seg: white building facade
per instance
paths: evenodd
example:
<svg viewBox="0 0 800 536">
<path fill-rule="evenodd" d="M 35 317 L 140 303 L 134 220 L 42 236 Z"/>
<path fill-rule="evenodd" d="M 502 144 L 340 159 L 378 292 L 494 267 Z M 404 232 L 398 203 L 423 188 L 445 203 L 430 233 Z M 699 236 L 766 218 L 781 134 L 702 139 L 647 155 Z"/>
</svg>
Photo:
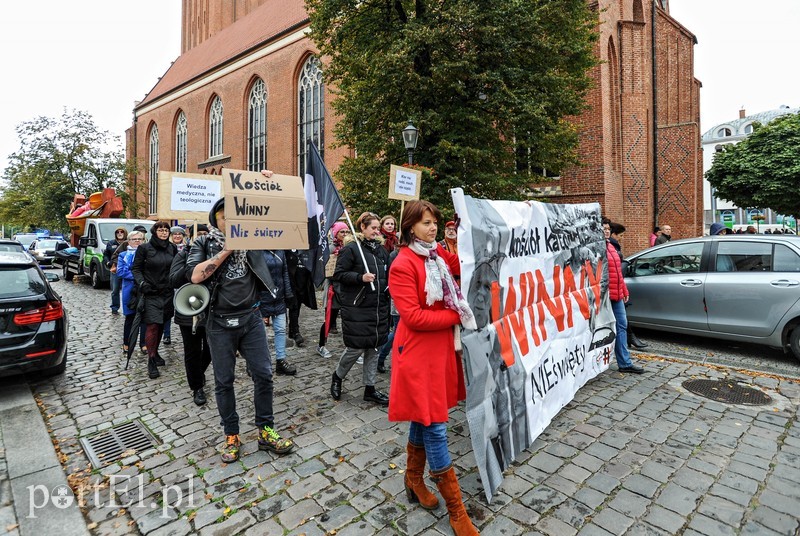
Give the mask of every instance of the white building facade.
<svg viewBox="0 0 800 536">
<path fill-rule="evenodd" d="M 764 215 L 764 219 L 760 224 L 773 226 L 780 225 L 796 229 L 796 223 L 793 216 L 783 216 L 768 208 L 756 207 L 739 207 L 729 201 L 717 198 L 713 188 L 704 177 L 703 184 L 704 214 L 704 223 L 707 231 L 713 222 L 720 222 L 731 228 L 741 225 L 756 225 L 756 221 L 752 217 L 758 214 Z M 792 108 L 784 105 L 776 109 L 747 116 L 745 110 L 740 110 L 738 119 L 716 125 L 704 133 L 701 138 L 703 153 L 703 176 L 712 166 L 715 153 L 721 150 L 721 146 L 728 144 L 735 144 L 744 139 L 752 133 L 754 123 L 767 124 L 777 117 L 788 114 L 800 113 L 800 108 Z"/>
</svg>

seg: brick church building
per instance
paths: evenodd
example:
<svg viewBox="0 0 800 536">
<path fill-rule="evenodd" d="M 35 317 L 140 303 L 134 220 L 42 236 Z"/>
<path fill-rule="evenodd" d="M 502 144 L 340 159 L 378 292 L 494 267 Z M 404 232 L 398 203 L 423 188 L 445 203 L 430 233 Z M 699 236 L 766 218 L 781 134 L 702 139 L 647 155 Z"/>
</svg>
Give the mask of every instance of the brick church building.
<svg viewBox="0 0 800 536">
<path fill-rule="evenodd" d="M 303 0 L 183 0 L 181 53 L 146 96 L 134 106 L 134 122 L 126 132 L 127 156 L 139 164 L 132 182 L 151 217 L 158 213 L 156 189 L 159 170 L 218 174 L 223 167 L 258 170 L 266 167 L 283 174 L 303 175 L 304 147 L 299 141 L 311 136 L 323 151 L 324 160 L 332 174 L 348 153 L 347 148 L 332 148 L 334 117 L 329 104 L 331 94 L 321 78 L 323 66 L 314 55 L 317 49 L 307 36 L 308 22 Z M 625 224 L 624 247 L 629 253 L 649 246 L 648 237 L 654 225 L 671 224 L 674 238 L 700 235 L 703 229 L 702 164 L 699 117 L 699 81 L 694 78 L 693 47 L 697 39 L 669 14 L 668 0 L 588 0 L 600 19 L 597 53 L 602 62 L 592 73 L 596 84 L 587 97 L 590 108 L 576 120 L 581 132 L 579 154 L 583 165 L 565 171 L 533 191 L 554 203 L 600 202 L 604 214 Z"/>
</svg>

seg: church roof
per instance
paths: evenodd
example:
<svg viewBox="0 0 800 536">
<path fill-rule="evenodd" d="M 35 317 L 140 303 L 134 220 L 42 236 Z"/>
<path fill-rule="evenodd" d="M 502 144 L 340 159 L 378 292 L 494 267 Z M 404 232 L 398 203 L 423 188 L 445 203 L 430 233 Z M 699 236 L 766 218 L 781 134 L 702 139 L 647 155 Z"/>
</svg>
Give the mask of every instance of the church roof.
<svg viewBox="0 0 800 536">
<path fill-rule="evenodd" d="M 308 21 L 308 16 L 304 7 L 304 2 L 297 0 L 268 0 L 250 14 L 230 25 L 178 57 L 140 103 L 135 108 L 139 108 L 148 104 L 208 72 L 220 67 L 237 57 Z"/>
<path fill-rule="evenodd" d="M 705 142 L 719 139 L 722 137 L 745 137 L 743 127 L 754 122 L 758 122 L 764 125 L 770 122 L 776 118 L 783 115 L 800 113 L 800 108 L 790 108 L 789 106 L 783 105 L 776 109 L 762 112 L 733 120 L 716 125 L 707 131 L 702 136 L 702 141 Z M 731 132 L 731 136 L 722 136 L 718 135 L 720 128 L 728 127 Z"/>
</svg>

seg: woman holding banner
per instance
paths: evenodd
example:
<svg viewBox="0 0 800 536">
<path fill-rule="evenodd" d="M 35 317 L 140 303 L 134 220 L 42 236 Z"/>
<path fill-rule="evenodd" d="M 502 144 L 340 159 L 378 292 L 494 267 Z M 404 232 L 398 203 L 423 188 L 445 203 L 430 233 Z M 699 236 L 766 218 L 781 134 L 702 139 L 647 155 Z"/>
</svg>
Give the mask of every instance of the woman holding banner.
<svg viewBox="0 0 800 536">
<path fill-rule="evenodd" d="M 426 460 L 430 468 L 430 473 L 446 503 L 451 526 L 457 536 L 478 534 L 466 512 L 448 448 L 447 431 L 448 410 L 467 397 L 461 360 L 456 351 L 457 325 L 476 330 L 475 318 L 454 279 L 460 272 L 458 257 L 447 252 L 436 241 L 440 211 L 428 201 L 412 201 L 406 207 L 401 225 L 400 248 L 392 266 L 389 278 L 390 291 L 400 318 L 393 344 L 393 365 L 391 379 L 390 421 L 410 421 L 405 488 L 409 502 L 419 502 L 424 509 L 436 509 L 438 500 L 425 485 L 423 478 Z"/>
<path fill-rule="evenodd" d="M 358 238 L 342 247 L 338 255 L 336 266 L 332 279 L 336 287 L 335 293 L 340 305 L 343 340 L 346 347 L 332 376 L 330 391 L 333 400 L 340 400 L 342 392 L 342 382 L 359 357 L 363 355 L 363 371 L 362 376 L 364 388 L 363 400 L 385 406 L 389 405 L 389 397 L 375 388 L 378 360 L 377 349 L 387 341 L 389 318 L 389 303 L 387 279 L 389 257 L 380 240 L 380 225 L 378 217 L 373 213 L 365 212 L 357 219 L 356 228 L 360 230 Z"/>
</svg>

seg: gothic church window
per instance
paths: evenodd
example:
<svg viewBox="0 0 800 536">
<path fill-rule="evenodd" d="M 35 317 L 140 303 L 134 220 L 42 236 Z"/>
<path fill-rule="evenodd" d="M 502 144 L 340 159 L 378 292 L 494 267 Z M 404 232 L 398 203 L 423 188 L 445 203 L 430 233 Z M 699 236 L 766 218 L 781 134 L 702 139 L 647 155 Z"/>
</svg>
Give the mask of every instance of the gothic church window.
<svg viewBox="0 0 800 536">
<path fill-rule="evenodd" d="M 247 155 L 247 169 L 251 171 L 259 171 L 266 168 L 266 126 L 267 104 L 265 85 L 262 79 L 258 79 L 253 85 L 249 95 L 248 114 Z"/>
<path fill-rule="evenodd" d="M 149 190 L 149 213 L 154 215 L 157 211 L 157 192 L 159 164 L 159 137 L 157 124 L 153 124 L 150 132 L 149 143 L 149 164 L 148 168 Z"/>
<path fill-rule="evenodd" d="M 209 113 L 209 157 L 214 157 L 223 154 L 223 105 L 220 97 L 216 96 L 213 101 Z"/>
<path fill-rule="evenodd" d="M 298 83 L 298 150 L 299 174 L 304 177 L 305 172 L 305 162 L 308 142 L 313 142 L 324 158 L 324 85 L 322 81 L 322 75 L 320 61 L 314 57 L 310 57 L 305 63 L 301 72 Z"/>
<path fill-rule="evenodd" d="M 176 154 L 175 171 L 180 172 L 186 172 L 187 168 L 187 136 L 188 130 L 186 117 L 184 112 L 180 111 L 177 121 L 176 126 L 175 142 Z"/>
</svg>

